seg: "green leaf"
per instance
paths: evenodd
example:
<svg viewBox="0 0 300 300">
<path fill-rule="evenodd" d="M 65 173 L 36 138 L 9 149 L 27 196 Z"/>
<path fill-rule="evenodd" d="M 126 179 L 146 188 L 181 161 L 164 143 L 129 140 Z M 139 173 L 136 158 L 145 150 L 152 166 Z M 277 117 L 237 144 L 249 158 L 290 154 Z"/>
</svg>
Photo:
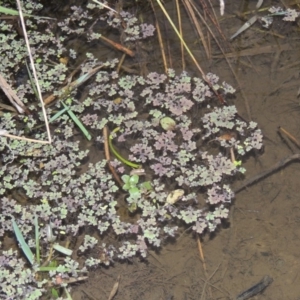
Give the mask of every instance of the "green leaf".
<svg viewBox="0 0 300 300">
<path fill-rule="evenodd" d="M 6 14 L 7 15 L 11 15 L 18 16 L 19 14 L 19 12 L 17 10 L 11 9 L 1 6 L 0 7 L 0 13 Z M 24 16 L 29 16 L 31 15 L 24 14 Z"/>
<path fill-rule="evenodd" d="M 71 109 L 68 109 L 67 112 L 74 122 L 80 129 L 89 141 L 93 138 L 91 136 L 90 134 L 87 130 L 82 123 L 73 112 Z M 68 108 L 68 107 L 63 101 L 62 103 L 64 107 L 64 108 Z"/>
<path fill-rule="evenodd" d="M 122 177 L 121 177 L 123 182 L 125 183 L 129 183 L 130 177 L 129 175 L 125 174 L 126 175 L 122 175 Z"/>
<path fill-rule="evenodd" d="M 14 218 L 12 218 L 12 223 L 15 235 L 16 235 L 18 241 L 21 246 L 22 250 L 31 264 L 32 266 L 34 263 L 34 255 L 30 248 L 29 247 L 27 243 L 26 243 L 22 233 L 21 232 Z"/>
<path fill-rule="evenodd" d="M 141 194 L 139 189 L 136 187 L 131 187 L 129 190 L 130 195 L 132 196 L 136 196 L 140 194 Z"/>
<path fill-rule="evenodd" d="M 8 15 L 12 15 L 17 16 L 19 15 L 19 11 L 12 9 L 7 8 L 2 6 L 0 6 L 0 13 L 2 13 Z M 44 17 L 36 16 L 28 14 L 23 14 L 24 16 L 29 17 L 33 17 L 43 19 L 54 19 L 49 17 Z"/>
<path fill-rule="evenodd" d="M 55 299 L 59 298 L 59 294 L 57 290 L 58 289 L 52 288 L 51 289 L 51 294 L 53 298 L 54 296 L 54 300 Z"/>
<path fill-rule="evenodd" d="M 129 180 L 129 183 L 133 186 L 134 186 L 138 183 L 139 179 L 139 176 L 137 175 L 132 175 Z"/>
<path fill-rule="evenodd" d="M 146 189 L 144 190 L 151 191 L 153 189 L 150 181 L 147 181 L 142 183 L 141 182 L 140 187 Z"/>
<path fill-rule="evenodd" d="M 56 243 L 53 246 L 53 248 L 57 251 L 62 253 L 68 256 L 71 256 L 73 251 L 70 249 L 64 247 Z"/>
</svg>

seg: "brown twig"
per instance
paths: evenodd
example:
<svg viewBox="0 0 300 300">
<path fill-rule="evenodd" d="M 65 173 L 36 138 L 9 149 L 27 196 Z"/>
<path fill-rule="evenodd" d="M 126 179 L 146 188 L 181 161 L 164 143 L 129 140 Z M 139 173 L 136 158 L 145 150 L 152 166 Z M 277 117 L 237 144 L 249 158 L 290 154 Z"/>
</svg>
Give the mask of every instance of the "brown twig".
<svg viewBox="0 0 300 300">
<path fill-rule="evenodd" d="M 120 72 L 120 68 L 121 69 L 123 64 L 126 57 L 126 54 L 124 53 L 121 58 L 117 67 L 116 71 L 119 75 Z"/>
<path fill-rule="evenodd" d="M 101 35 L 100 38 L 118 50 L 123 52 L 127 54 L 132 57 L 136 56 L 135 55 L 135 53 L 131 50 L 118 43 L 115 42 Z"/>
<path fill-rule="evenodd" d="M 103 129 L 104 147 L 105 153 L 105 157 L 107 161 L 108 165 L 109 168 L 113 176 L 120 186 L 121 187 L 123 186 L 123 182 L 122 181 L 111 164 L 110 161 L 110 154 L 108 140 L 108 132 L 107 127 L 106 125 Z"/>
</svg>

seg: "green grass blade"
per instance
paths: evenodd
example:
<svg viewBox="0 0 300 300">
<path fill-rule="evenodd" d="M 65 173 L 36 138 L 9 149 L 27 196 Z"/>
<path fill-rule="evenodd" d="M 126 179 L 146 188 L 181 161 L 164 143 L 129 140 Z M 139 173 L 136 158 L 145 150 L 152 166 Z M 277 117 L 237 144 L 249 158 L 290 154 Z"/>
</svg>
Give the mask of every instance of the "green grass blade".
<svg viewBox="0 0 300 300">
<path fill-rule="evenodd" d="M 72 300 L 72 298 L 66 287 L 64 287 L 64 291 L 66 295 L 68 300 Z"/>
<path fill-rule="evenodd" d="M 73 251 L 70 249 L 64 247 L 56 243 L 54 245 L 53 243 L 53 248 L 57 251 L 64 254 L 68 256 L 71 256 Z"/>
<path fill-rule="evenodd" d="M 36 252 L 36 260 L 39 266 L 40 262 L 40 252 L 39 235 L 39 228 L 38 219 L 36 215 L 35 216 L 34 222 L 35 228 L 35 236 Z"/>
<path fill-rule="evenodd" d="M 10 15 L 17 16 L 19 15 L 19 12 L 16 10 L 8 8 L 1 6 L 0 7 L 0 13 L 2 13 L 6 15 Z M 55 18 L 45 17 L 36 16 L 28 14 L 22 14 L 27 17 L 32 17 L 40 19 L 52 19 L 52 20 Z"/>
<path fill-rule="evenodd" d="M 7 15 L 11 15 L 18 16 L 19 14 L 19 12 L 17 10 L 11 9 L 1 6 L 0 7 L 0 13 L 6 14 Z M 25 14 L 24 14 L 24 16 L 29 16 Z"/>
<path fill-rule="evenodd" d="M 136 169 L 140 168 L 140 165 L 137 164 L 130 161 L 129 161 L 123 157 L 117 152 L 112 143 L 112 135 L 110 134 L 108 138 L 108 142 L 110 150 L 118 160 L 122 162 L 124 164 L 131 167 Z M 112 133 L 114 133 L 118 131 L 119 129 L 119 127 L 118 127 L 114 129 Z"/>
<path fill-rule="evenodd" d="M 32 88 L 37 99 L 39 99 L 39 95 L 37 90 L 36 85 L 35 83 L 32 75 L 28 65 L 26 60 L 25 62 L 26 66 L 30 81 Z"/>
<path fill-rule="evenodd" d="M 71 108 L 68 107 L 66 107 L 64 108 L 58 112 L 50 118 L 49 123 L 50 123 L 56 120 L 63 114 Z"/>
<path fill-rule="evenodd" d="M 31 264 L 32 266 L 34 263 L 34 255 L 30 248 L 29 247 L 27 243 L 26 243 L 22 233 L 21 232 L 14 218 L 12 218 L 12 223 L 15 235 L 16 235 L 18 241 L 21 246 L 22 250 Z"/>
<path fill-rule="evenodd" d="M 52 288 L 51 289 L 51 294 L 54 299 L 58 299 L 59 298 L 59 294 L 57 290 L 58 289 Z"/>
<path fill-rule="evenodd" d="M 76 116 L 71 109 L 63 102 L 60 102 L 63 104 L 64 108 L 69 108 L 67 111 L 70 117 L 71 117 L 74 122 L 80 129 L 89 141 L 93 138 L 91 136 L 90 134 L 86 129 L 82 123 Z"/>
</svg>

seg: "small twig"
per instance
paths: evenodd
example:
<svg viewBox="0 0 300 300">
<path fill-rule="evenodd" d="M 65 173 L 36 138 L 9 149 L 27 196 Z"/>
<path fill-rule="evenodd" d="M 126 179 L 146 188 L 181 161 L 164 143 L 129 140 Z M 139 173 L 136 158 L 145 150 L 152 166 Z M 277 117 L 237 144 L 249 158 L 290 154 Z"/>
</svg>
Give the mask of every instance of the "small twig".
<svg viewBox="0 0 300 300">
<path fill-rule="evenodd" d="M 198 249 L 200 254 L 200 258 L 202 262 L 205 276 L 208 281 L 210 278 L 208 276 L 206 265 L 203 252 L 201 243 L 199 235 L 197 235 L 197 239 Z M 210 285 L 209 288 L 210 299 L 214 299 L 212 297 L 212 293 Z M 206 288 L 206 285 L 205 286 Z M 202 300 L 202 297 L 201 298 Z"/>
<path fill-rule="evenodd" d="M 62 279 L 61 276 L 59 280 L 60 282 L 55 283 L 51 282 L 48 282 L 48 287 L 51 287 L 56 286 L 62 284 L 71 284 L 76 283 L 80 281 L 84 281 L 88 279 L 88 276 L 82 276 L 78 277 L 75 278 L 73 277 L 67 279 L 67 278 Z M 58 276 L 57 278 L 59 278 Z"/>
<path fill-rule="evenodd" d="M 102 6 L 112 11 L 113 12 L 118 13 L 118 12 L 110 7 L 103 3 L 98 2 L 100 1 L 94 0 L 93 1 L 95 2 L 101 6 Z"/>
<path fill-rule="evenodd" d="M 124 47 L 124 46 L 109 39 L 101 35 L 100 38 L 101 39 L 103 40 L 112 46 L 116 49 L 125 53 L 132 57 L 136 56 L 135 55 L 135 53 L 131 50 L 128 48 Z"/>
<path fill-rule="evenodd" d="M 105 153 L 105 157 L 108 163 L 108 166 L 111 172 L 115 179 L 121 187 L 123 186 L 123 182 L 122 181 L 111 164 L 110 161 L 110 155 L 108 143 L 108 131 L 106 125 L 103 129 L 104 147 Z"/>
<path fill-rule="evenodd" d="M 294 154 L 283 159 L 277 163 L 269 169 L 257 175 L 256 175 L 248 180 L 245 181 L 241 186 L 234 190 L 235 194 L 239 192 L 248 186 L 270 175 L 275 172 L 284 167 L 288 164 L 296 160 L 299 160 L 300 158 L 300 154 L 298 153 L 299 154 Z"/>
<path fill-rule="evenodd" d="M 120 70 L 123 66 L 124 61 L 126 57 L 126 54 L 124 53 L 121 58 L 117 67 L 116 71 L 119 75 L 120 71 Z"/>
<path fill-rule="evenodd" d="M 210 59 L 211 57 L 211 55 L 208 44 L 207 43 L 205 38 L 204 33 L 199 23 L 195 14 L 195 12 L 192 7 L 190 1 L 184 0 L 182 1 L 189 16 L 192 21 L 193 19 L 193 22 L 192 22 L 202 42 L 202 44 L 206 53 L 207 58 Z"/>
</svg>

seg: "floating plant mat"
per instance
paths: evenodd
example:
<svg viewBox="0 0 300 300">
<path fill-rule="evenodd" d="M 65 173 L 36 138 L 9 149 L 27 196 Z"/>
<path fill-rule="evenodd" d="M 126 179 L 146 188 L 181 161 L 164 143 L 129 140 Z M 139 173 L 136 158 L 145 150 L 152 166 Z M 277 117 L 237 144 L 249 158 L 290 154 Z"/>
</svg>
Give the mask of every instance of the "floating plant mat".
<svg viewBox="0 0 300 300">
<path fill-rule="evenodd" d="M 228 208 L 234 195 L 229 185 L 237 175 L 244 172 L 242 161 L 252 149 L 262 149 L 262 135 L 255 122 L 246 123 L 238 115 L 234 105 L 224 106 L 220 105 L 207 85 L 200 78 L 190 78 L 186 72 L 178 76 L 170 69 L 168 76 L 151 72 L 146 78 L 138 76 L 129 76 L 119 77 L 115 72 L 99 71 L 96 76 L 95 82 L 89 86 L 89 96 L 81 105 L 84 112 L 85 107 L 93 108 L 94 112 L 86 113 L 82 119 L 83 124 L 91 130 L 98 132 L 97 143 L 102 143 L 101 129 L 106 125 L 113 129 L 119 126 L 119 131 L 111 136 L 115 149 L 125 149 L 121 156 L 127 156 L 133 167 L 141 166 L 145 168 L 146 177 L 136 175 L 128 188 L 122 188 L 130 193 L 125 199 L 125 204 L 133 215 L 139 216 L 134 223 L 122 222 L 117 212 L 118 203 L 116 195 L 121 192 L 106 168 L 106 159 L 90 165 L 86 172 L 78 175 L 76 171 L 80 166 L 80 161 L 87 155 L 88 151 L 79 151 L 77 143 L 71 142 L 66 143 L 57 136 L 52 145 L 42 147 L 37 145 L 30 146 L 40 149 L 39 156 L 32 158 L 28 156 L 21 167 L 8 164 L 4 165 L 1 171 L 5 179 L 1 186 L 3 195 L 20 185 L 26 191 L 26 195 L 42 204 L 22 206 L 12 199 L 6 199 L 3 208 L 5 215 L 15 215 L 17 220 L 26 212 L 30 217 L 37 213 L 41 220 L 51 219 L 56 228 L 72 236 L 77 234 L 81 227 L 94 226 L 100 236 L 107 233 L 122 237 L 120 245 L 107 245 L 109 254 L 105 261 L 93 258 L 86 259 L 85 265 L 103 262 L 107 263 L 114 258 L 125 259 L 139 254 L 146 257 L 148 247 L 160 247 L 167 237 L 176 237 L 179 226 L 185 224 L 192 227 L 195 232 L 202 233 L 206 230 L 214 231 L 221 220 L 228 217 Z M 225 83 L 218 85 L 218 76 L 207 74 L 209 79 L 217 90 L 221 90 L 225 93 L 234 93 L 233 88 Z M 116 160 L 110 162 L 119 174 L 129 174 L 129 167 Z M 173 120 L 171 127 L 163 129 L 160 121 L 167 117 Z M 69 128 L 60 128 L 60 134 L 67 136 L 71 133 Z M 182 190 L 176 199 L 169 195 L 178 189 Z M 13 141 L 16 147 L 20 150 L 26 144 Z M 23 232 L 30 232 L 32 226 L 24 224 Z M 10 225 L 3 222 L 4 231 L 9 230 Z M 33 173 L 39 174 L 36 181 L 29 175 Z"/>
</svg>

